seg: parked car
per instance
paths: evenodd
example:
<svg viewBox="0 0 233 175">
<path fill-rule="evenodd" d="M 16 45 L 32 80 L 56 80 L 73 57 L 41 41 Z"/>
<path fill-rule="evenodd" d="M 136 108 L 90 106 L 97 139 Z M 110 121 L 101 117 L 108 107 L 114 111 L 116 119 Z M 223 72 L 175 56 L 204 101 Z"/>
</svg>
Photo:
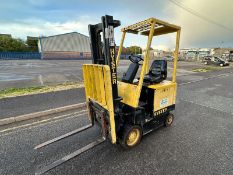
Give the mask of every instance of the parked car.
<svg viewBox="0 0 233 175">
<path fill-rule="evenodd" d="M 162 59 L 169 61 L 173 61 L 174 58 L 171 56 L 166 56 Z"/>
<path fill-rule="evenodd" d="M 216 65 L 221 67 L 226 66 L 230 65 L 229 64 L 228 62 L 223 59 L 219 57 L 213 56 L 215 57 L 211 57 L 209 60 L 209 58 L 205 58 L 204 64 L 207 65 Z"/>
<path fill-rule="evenodd" d="M 212 56 L 204 56 L 201 61 L 205 63 L 205 62 L 210 61 Z"/>
<path fill-rule="evenodd" d="M 174 60 L 174 57 L 169 55 L 168 56 L 162 57 L 161 60 L 172 61 Z M 182 60 L 180 59 L 182 58 L 178 57 L 178 61 Z"/>
</svg>

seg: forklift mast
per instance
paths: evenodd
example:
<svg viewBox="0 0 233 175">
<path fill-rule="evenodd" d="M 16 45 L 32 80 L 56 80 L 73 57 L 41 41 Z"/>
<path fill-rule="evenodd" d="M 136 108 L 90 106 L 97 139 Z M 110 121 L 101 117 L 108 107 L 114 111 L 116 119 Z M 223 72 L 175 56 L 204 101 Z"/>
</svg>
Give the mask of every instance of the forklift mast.
<svg viewBox="0 0 233 175">
<path fill-rule="evenodd" d="M 121 24 L 119 20 L 115 20 L 114 21 L 113 16 L 105 15 L 106 16 L 102 16 L 102 23 L 100 23 L 93 25 L 89 25 L 89 32 L 91 44 L 92 56 L 92 63 L 94 64 L 98 64 L 107 65 L 110 67 L 111 75 L 112 93 L 113 97 L 114 109 L 117 109 L 117 102 L 121 101 L 120 100 L 118 96 L 117 83 L 117 73 L 116 60 L 115 47 L 114 32 L 114 28 L 120 26 L 120 23 Z M 102 40 L 101 37 L 101 32 L 102 34 Z"/>
</svg>

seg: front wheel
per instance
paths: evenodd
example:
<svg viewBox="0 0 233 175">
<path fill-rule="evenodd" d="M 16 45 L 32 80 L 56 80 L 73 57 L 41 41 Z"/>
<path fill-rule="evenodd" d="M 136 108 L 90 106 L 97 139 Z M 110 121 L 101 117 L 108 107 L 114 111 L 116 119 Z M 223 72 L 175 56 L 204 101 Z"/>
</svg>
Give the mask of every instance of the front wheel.
<svg viewBox="0 0 233 175">
<path fill-rule="evenodd" d="M 220 67 L 223 67 L 223 64 L 220 64 Z"/>
<path fill-rule="evenodd" d="M 127 125 L 124 130 L 123 135 L 121 142 L 121 146 L 126 149 L 129 149 L 134 147 L 140 143 L 142 135 L 142 128 L 140 126 L 136 125 Z"/>
</svg>

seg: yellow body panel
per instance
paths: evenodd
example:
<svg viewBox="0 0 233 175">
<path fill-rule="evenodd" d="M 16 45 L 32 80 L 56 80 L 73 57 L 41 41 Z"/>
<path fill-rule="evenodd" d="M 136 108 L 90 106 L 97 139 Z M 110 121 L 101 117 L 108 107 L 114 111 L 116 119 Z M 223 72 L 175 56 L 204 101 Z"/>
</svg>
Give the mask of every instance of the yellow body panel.
<svg viewBox="0 0 233 175">
<path fill-rule="evenodd" d="M 116 142 L 116 136 L 115 123 L 114 112 L 113 101 L 112 92 L 111 79 L 111 75 L 109 66 L 105 65 L 91 64 L 84 64 L 82 67 L 83 71 L 83 75 L 85 87 L 86 99 L 87 103 L 91 100 L 97 103 L 108 111 L 109 115 L 110 125 L 110 131 L 112 142 L 114 145 Z"/>
<path fill-rule="evenodd" d="M 172 105 L 175 104 L 176 98 L 176 94 L 177 84 L 170 81 L 168 81 L 164 80 L 163 82 L 153 85 L 148 86 L 149 88 L 154 89 L 154 112 Z"/>
<path fill-rule="evenodd" d="M 176 25 L 168 23 L 164 21 L 154 18 L 149 18 L 149 19 L 142 21 L 132 25 L 126 27 L 122 29 L 122 32 L 126 32 L 135 34 L 139 34 L 148 36 L 150 32 L 152 22 L 157 24 L 153 27 L 154 33 L 153 35 L 156 36 L 165 34 L 170 33 L 177 32 L 175 31 L 180 30 L 180 27 Z"/>
<path fill-rule="evenodd" d="M 118 81 L 118 93 L 121 98 L 122 98 L 122 99 L 121 103 L 122 102 L 128 105 L 133 107 L 137 107 L 137 103 L 138 104 L 136 97 L 135 99 L 135 94 L 137 89 L 137 85 L 127 83 Z"/>
</svg>

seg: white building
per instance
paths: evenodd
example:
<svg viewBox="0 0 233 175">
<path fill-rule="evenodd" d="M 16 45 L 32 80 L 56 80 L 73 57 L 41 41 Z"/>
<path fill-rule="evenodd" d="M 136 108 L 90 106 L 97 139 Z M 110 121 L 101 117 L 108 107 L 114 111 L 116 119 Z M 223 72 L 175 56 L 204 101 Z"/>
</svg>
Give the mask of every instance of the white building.
<svg viewBox="0 0 233 175">
<path fill-rule="evenodd" d="M 91 56 L 90 40 L 89 37 L 82 34 L 75 32 L 71 32 L 73 33 L 68 33 L 57 35 L 45 37 L 40 37 L 39 40 L 38 44 L 39 50 L 42 54 L 42 59 L 73 59 L 86 58 L 90 58 Z"/>
</svg>

